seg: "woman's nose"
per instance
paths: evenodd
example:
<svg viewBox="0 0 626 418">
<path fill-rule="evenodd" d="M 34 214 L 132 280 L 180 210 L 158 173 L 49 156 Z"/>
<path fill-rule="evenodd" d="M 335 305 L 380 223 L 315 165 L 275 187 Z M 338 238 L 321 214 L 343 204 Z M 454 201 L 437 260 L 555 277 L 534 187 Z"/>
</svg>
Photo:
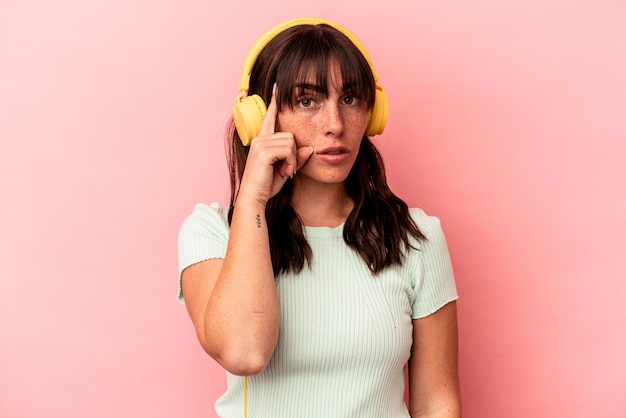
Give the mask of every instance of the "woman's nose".
<svg viewBox="0 0 626 418">
<path fill-rule="evenodd" d="M 340 107 L 338 103 L 328 102 L 324 107 L 324 127 L 326 135 L 338 136 L 342 133 L 343 127 L 343 122 Z"/>
</svg>

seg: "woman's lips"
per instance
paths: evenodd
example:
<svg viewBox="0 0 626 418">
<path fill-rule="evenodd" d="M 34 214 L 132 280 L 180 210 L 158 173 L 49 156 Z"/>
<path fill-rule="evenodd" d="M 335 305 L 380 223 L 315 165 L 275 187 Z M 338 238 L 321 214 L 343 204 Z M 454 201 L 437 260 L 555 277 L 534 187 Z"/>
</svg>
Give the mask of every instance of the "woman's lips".
<svg viewBox="0 0 626 418">
<path fill-rule="evenodd" d="M 323 149 L 316 152 L 317 157 L 321 160 L 325 162 L 334 164 L 342 162 L 346 159 L 349 152 L 349 150 L 343 147 L 338 146 L 336 147 L 328 147 Z"/>
</svg>

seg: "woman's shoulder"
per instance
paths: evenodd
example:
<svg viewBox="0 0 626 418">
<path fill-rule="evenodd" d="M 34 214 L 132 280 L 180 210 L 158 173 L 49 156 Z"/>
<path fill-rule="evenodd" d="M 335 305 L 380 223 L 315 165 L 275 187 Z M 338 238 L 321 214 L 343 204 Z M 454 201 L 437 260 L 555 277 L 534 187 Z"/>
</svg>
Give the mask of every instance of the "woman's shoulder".
<svg viewBox="0 0 626 418">
<path fill-rule="evenodd" d="M 428 248 L 437 248 L 446 246 L 446 241 L 441 222 L 439 217 L 426 213 L 426 211 L 420 208 L 414 207 L 409 208 L 409 215 L 424 237 L 424 239 L 413 241 L 412 243 L 414 247 L 424 250 Z"/>
<path fill-rule="evenodd" d="M 203 203 L 197 203 L 194 207 L 191 216 L 202 218 L 210 218 L 217 217 L 221 219 L 227 219 L 229 208 L 228 206 L 225 206 L 218 202 L 213 202 L 209 204 Z"/>
<path fill-rule="evenodd" d="M 417 207 L 409 208 L 409 213 L 411 218 L 426 237 L 428 238 L 429 233 L 438 233 L 441 229 L 441 223 L 440 219 L 436 216 L 428 214 L 422 209 Z"/>
<path fill-rule="evenodd" d="M 229 230 L 228 217 L 229 207 L 223 205 L 217 202 L 210 203 L 212 204 L 197 203 L 194 207 L 190 215 L 185 219 L 181 228 L 183 230 L 188 229 L 204 231 L 210 230 L 226 232 Z"/>
</svg>

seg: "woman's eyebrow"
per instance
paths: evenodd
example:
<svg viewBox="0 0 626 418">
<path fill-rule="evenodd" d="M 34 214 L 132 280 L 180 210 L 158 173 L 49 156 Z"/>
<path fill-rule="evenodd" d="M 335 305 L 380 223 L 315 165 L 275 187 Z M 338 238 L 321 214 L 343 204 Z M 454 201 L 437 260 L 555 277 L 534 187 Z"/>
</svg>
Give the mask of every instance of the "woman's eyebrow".
<svg viewBox="0 0 626 418">
<path fill-rule="evenodd" d="M 302 83 L 296 83 L 294 86 L 295 89 L 304 90 L 309 90 L 324 94 L 328 93 L 327 92 L 326 88 L 320 85 L 312 83 L 300 82 Z M 356 82 L 347 82 L 342 87 L 342 94 L 353 92 L 356 85 Z"/>
<path fill-rule="evenodd" d="M 303 90 L 312 90 L 321 93 L 325 93 L 326 88 L 325 90 L 323 87 L 316 84 L 306 83 L 296 83 L 294 87 Z"/>
<path fill-rule="evenodd" d="M 342 90 L 344 93 L 351 92 L 354 90 L 356 83 L 354 82 L 347 82 L 349 83 L 345 83 L 342 87 Z"/>
</svg>

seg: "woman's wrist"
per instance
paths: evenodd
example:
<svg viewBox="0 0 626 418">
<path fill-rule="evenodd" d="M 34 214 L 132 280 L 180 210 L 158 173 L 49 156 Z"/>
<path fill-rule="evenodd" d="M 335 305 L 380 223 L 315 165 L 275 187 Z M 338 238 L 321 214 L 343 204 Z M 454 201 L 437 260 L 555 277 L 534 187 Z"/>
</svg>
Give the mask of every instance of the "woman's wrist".
<svg viewBox="0 0 626 418">
<path fill-rule="evenodd" d="M 248 195 L 240 193 L 237 198 L 234 204 L 235 209 L 239 208 L 249 210 L 260 211 L 262 216 L 265 217 L 265 210 L 267 202 L 257 197 L 252 195 Z"/>
</svg>

